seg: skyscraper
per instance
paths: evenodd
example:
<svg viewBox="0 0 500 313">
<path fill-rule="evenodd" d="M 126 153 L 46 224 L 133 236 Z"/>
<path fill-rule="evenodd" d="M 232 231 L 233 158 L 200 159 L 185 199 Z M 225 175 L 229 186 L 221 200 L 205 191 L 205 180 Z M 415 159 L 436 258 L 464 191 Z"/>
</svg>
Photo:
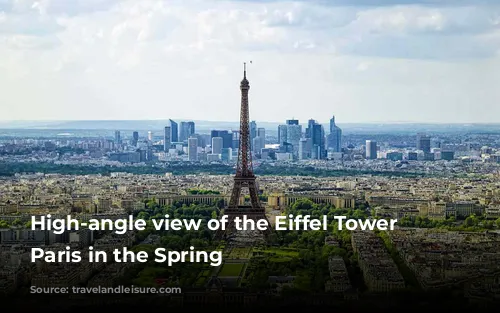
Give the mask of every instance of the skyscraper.
<svg viewBox="0 0 500 313">
<path fill-rule="evenodd" d="M 232 159 L 232 148 L 224 148 L 222 149 L 221 150 L 221 160 L 224 161 L 231 161 Z"/>
<path fill-rule="evenodd" d="M 303 138 L 299 140 L 298 157 L 301 160 L 307 159 L 311 157 L 312 143 L 312 139 L 308 138 Z"/>
<path fill-rule="evenodd" d="M 258 137 L 258 136 L 254 138 L 251 146 L 252 148 L 253 153 L 258 154 L 260 154 L 261 151 L 265 146 L 262 145 L 262 141 L 260 137 Z"/>
<path fill-rule="evenodd" d="M 421 150 L 425 153 L 430 153 L 431 147 L 430 140 L 431 140 L 430 136 L 423 134 L 419 133 L 418 135 L 417 133 L 417 150 Z"/>
<path fill-rule="evenodd" d="M 239 149 L 240 139 L 240 134 L 239 130 L 233 130 L 232 133 L 232 148 L 235 149 Z"/>
<path fill-rule="evenodd" d="M 198 139 L 195 137 L 191 137 L 193 138 L 188 138 L 188 160 L 191 161 L 196 161 L 198 158 L 198 154 L 197 150 L 198 146 Z"/>
<path fill-rule="evenodd" d="M 308 120 L 308 125 L 305 131 L 305 138 L 311 138 L 312 140 L 313 134 L 312 136 L 314 126 L 316 123 L 317 122 L 313 119 L 309 119 L 311 120 Z"/>
<path fill-rule="evenodd" d="M 253 140 L 251 144 L 251 151 L 252 151 L 256 154 L 260 154 L 262 149 L 266 148 L 265 147 L 265 128 L 258 128 L 257 131 L 257 135 Z"/>
<path fill-rule="evenodd" d="M 115 133 L 115 144 L 121 144 L 121 135 L 119 130 L 116 130 Z"/>
<path fill-rule="evenodd" d="M 288 125 L 279 125 L 278 128 L 278 144 L 282 145 L 287 142 L 287 129 Z"/>
<path fill-rule="evenodd" d="M 171 146 L 171 130 L 169 126 L 166 126 L 164 129 L 164 152 L 168 152 Z"/>
<path fill-rule="evenodd" d="M 257 138 L 259 138 L 261 147 L 264 148 L 265 148 L 266 139 L 266 135 L 265 128 L 258 128 L 257 131 Z"/>
<path fill-rule="evenodd" d="M 326 155 L 324 135 L 324 131 L 323 126 L 312 119 L 308 120 L 308 126 L 305 133 L 305 137 L 312 139 L 312 159 L 325 159 Z"/>
<path fill-rule="evenodd" d="M 265 128 L 258 128 L 257 131 L 257 136 L 262 137 L 260 138 L 265 138 L 266 131 L 265 133 Z"/>
<path fill-rule="evenodd" d="M 290 120 L 286 120 L 286 124 L 278 126 L 278 138 L 280 146 L 280 151 L 292 152 L 297 157 L 299 149 L 299 143 L 302 136 L 302 126 L 300 125 L 298 120 L 292 119 Z M 291 147 L 292 151 L 288 151 L 287 147 Z"/>
<path fill-rule="evenodd" d="M 219 137 L 213 137 L 212 140 L 212 154 L 222 154 L 223 144 L 223 138 Z"/>
<path fill-rule="evenodd" d="M 342 131 L 335 123 L 335 116 L 333 116 L 330 120 L 330 133 L 328 136 L 327 140 L 328 150 L 330 150 L 334 152 L 341 152 L 342 140 Z"/>
<path fill-rule="evenodd" d="M 153 135 L 152 131 L 148 131 L 148 140 L 151 141 L 153 140 Z"/>
<path fill-rule="evenodd" d="M 256 121 L 251 121 L 250 124 L 250 141 L 252 142 L 255 137 L 257 137 L 257 126 Z"/>
<path fill-rule="evenodd" d="M 137 146 L 138 141 L 139 137 L 139 133 L 136 131 L 134 131 L 132 137 L 132 144 L 133 146 Z"/>
<path fill-rule="evenodd" d="M 365 144 L 366 154 L 366 159 L 377 159 L 377 142 L 375 141 L 370 140 L 366 140 L 366 146 Z"/>
<path fill-rule="evenodd" d="M 302 138 L 302 126 L 298 124 L 298 120 L 296 124 L 291 124 L 287 125 L 287 142 L 293 146 L 293 150 L 295 155 L 297 155 L 298 154 L 299 146 L 300 139 Z"/>
<path fill-rule="evenodd" d="M 230 132 L 226 130 L 212 130 L 211 133 L 211 138 L 217 137 L 221 137 L 223 140 L 223 148 L 233 148 L 233 137 L 232 133 L 228 133 Z"/>
<path fill-rule="evenodd" d="M 181 122 L 180 127 L 179 141 L 186 141 L 191 136 L 195 133 L 195 123 L 192 121 L 188 121 L 190 122 Z"/>
<path fill-rule="evenodd" d="M 177 142 L 179 141 L 178 134 L 178 124 L 174 121 L 170 119 L 169 120 L 169 125 L 167 126 L 170 126 L 170 136 L 171 142 Z"/>
</svg>

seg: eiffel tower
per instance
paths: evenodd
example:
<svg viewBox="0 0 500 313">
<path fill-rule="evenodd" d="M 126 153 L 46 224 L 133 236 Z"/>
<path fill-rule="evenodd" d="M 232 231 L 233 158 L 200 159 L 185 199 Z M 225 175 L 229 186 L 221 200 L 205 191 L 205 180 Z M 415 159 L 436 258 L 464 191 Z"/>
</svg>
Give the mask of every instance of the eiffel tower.
<svg viewBox="0 0 500 313">
<path fill-rule="evenodd" d="M 246 214 L 247 218 L 256 221 L 262 219 L 267 219 L 265 212 L 265 208 L 261 204 L 258 195 L 258 189 L 255 176 L 253 172 L 252 159 L 250 144 L 249 109 L 248 99 L 249 87 L 249 82 L 246 77 L 246 63 L 244 63 L 244 75 L 240 85 L 241 93 L 240 131 L 240 142 L 238 154 L 238 160 L 234 180 L 234 184 L 230 200 L 228 207 L 224 210 L 224 214 L 228 216 L 228 223 L 225 230 L 217 230 L 215 237 L 219 239 L 227 238 L 233 235 L 236 231 L 234 221 L 235 217 L 242 217 Z M 240 198 L 243 188 L 248 188 L 250 199 L 250 205 L 240 205 Z M 270 224 L 268 220 L 269 228 L 263 232 L 266 237 L 272 233 Z"/>
</svg>

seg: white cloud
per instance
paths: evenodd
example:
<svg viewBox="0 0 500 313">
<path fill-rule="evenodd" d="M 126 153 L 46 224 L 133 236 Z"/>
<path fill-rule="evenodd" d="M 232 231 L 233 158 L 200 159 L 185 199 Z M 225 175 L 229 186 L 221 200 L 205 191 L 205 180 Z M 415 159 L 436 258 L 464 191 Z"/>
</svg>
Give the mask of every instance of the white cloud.
<svg viewBox="0 0 500 313">
<path fill-rule="evenodd" d="M 379 9 L 375 9 L 359 12 L 357 19 L 350 25 L 362 32 L 372 32 L 385 34 L 388 33 L 403 33 L 429 31 L 441 31 L 447 26 L 447 20 L 443 13 L 439 10 L 435 9 L 408 7 L 397 7 L 388 9 L 387 8 Z"/>
<path fill-rule="evenodd" d="M 499 76 L 492 70 L 500 65 L 499 6 L 478 6 L 474 7 L 401 5 L 376 7 L 323 5 L 311 2 L 252 2 L 201 0 L 140 1 L 82 0 L 76 1 L 54 0 L 26 1 L 19 0 L 0 5 L 5 10 L 0 16 L 0 82 L 6 89 L 0 95 L 0 104 L 7 107 L 3 119 L 112 118 L 126 119 L 147 118 L 238 119 L 239 85 L 242 61 L 253 59 L 254 63 L 249 70 L 251 81 L 251 113 L 253 118 L 264 120 L 283 120 L 291 115 L 304 119 L 312 117 L 322 120 L 334 113 L 340 121 L 395 120 L 491 121 L 500 111 L 493 105 L 500 100 L 495 83 Z M 492 114 L 482 114 L 478 107 Z"/>
</svg>

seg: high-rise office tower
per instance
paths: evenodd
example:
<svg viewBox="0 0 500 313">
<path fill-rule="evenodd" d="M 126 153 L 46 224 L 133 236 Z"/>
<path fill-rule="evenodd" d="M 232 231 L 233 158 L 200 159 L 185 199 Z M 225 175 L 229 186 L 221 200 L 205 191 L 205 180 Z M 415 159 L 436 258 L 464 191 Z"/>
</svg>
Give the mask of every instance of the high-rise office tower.
<svg viewBox="0 0 500 313">
<path fill-rule="evenodd" d="M 312 139 L 310 138 L 302 138 L 299 140 L 298 157 L 301 160 L 308 159 L 311 157 L 312 147 Z"/>
<path fill-rule="evenodd" d="M 152 131 L 148 131 L 148 140 L 151 141 L 153 140 L 153 135 Z"/>
<path fill-rule="evenodd" d="M 252 143 L 254 138 L 257 137 L 257 126 L 256 121 L 251 121 L 250 124 L 250 142 Z"/>
<path fill-rule="evenodd" d="M 257 131 L 257 135 L 253 140 L 251 145 L 252 149 L 252 151 L 256 154 L 260 154 L 262 149 L 266 148 L 265 147 L 265 128 L 258 128 Z"/>
<path fill-rule="evenodd" d="M 137 146 L 138 141 L 139 137 L 139 133 L 136 131 L 134 131 L 132 137 L 132 144 L 133 146 Z"/>
<path fill-rule="evenodd" d="M 198 138 L 198 146 L 203 148 L 207 146 L 207 145 L 211 145 L 211 138 L 209 134 L 193 134 L 195 135 L 191 135 L 191 137 L 195 137 Z"/>
<path fill-rule="evenodd" d="M 188 131 L 188 126 L 187 122 L 183 122 L 185 121 L 181 122 L 180 121 L 179 132 L 179 141 L 182 142 L 186 141 L 189 137 L 189 135 L 187 135 Z"/>
<path fill-rule="evenodd" d="M 417 150 L 421 150 L 425 153 L 430 153 L 431 148 L 431 144 L 430 143 L 431 139 L 430 136 L 423 134 L 419 133 L 418 135 L 417 133 Z"/>
<path fill-rule="evenodd" d="M 282 145 L 287 142 L 287 129 L 288 125 L 279 125 L 278 128 L 278 144 Z"/>
<path fill-rule="evenodd" d="M 223 148 L 233 148 L 233 137 L 232 133 L 228 133 L 230 132 L 226 130 L 212 130 L 211 133 L 211 138 L 217 137 L 221 137 L 223 140 Z"/>
<path fill-rule="evenodd" d="M 232 148 L 235 149 L 239 149 L 240 139 L 240 131 L 238 130 L 233 130 L 232 133 Z"/>
<path fill-rule="evenodd" d="M 375 141 L 370 140 L 366 140 L 366 146 L 365 144 L 366 154 L 366 159 L 377 159 L 377 142 Z"/>
<path fill-rule="evenodd" d="M 326 155 L 324 135 L 324 130 L 323 126 L 311 118 L 308 122 L 308 126 L 305 133 L 305 138 L 311 138 L 312 142 L 312 159 L 325 159 Z"/>
<path fill-rule="evenodd" d="M 195 124 L 193 121 L 190 121 L 186 122 L 181 122 L 180 127 L 179 141 L 184 141 L 188 140 L 188 138 L 194 134 L 195 134 Z"/>
<path fill-rule="evenodd" d="M 417 161 L 418 159 L 418 153 L 416 152 L 408 152 L 408 154 L 407 159 L 410 160 Z"/>
<path fill-rule="evenodd" d="M 169 119 L 168 124 L 168 125 L 170 128 L 170 132 L 171 132 L 170 136 L 171 142 L 177 142 L 179 141 L 178 134 L 178 124 L 174 121 L 171 119 Z"/>
<path fill-rule="evenodd" d="M 164 129 L 164 152 L 168 152 L 171 146 L 171 130 L 169 126 L 166 126 Z"/>
<path fill-rule="evenodd" d="M 195 137 L 190 137 L 192 138 L 188 138 L 188 160 L 191 161 L 196 161 L 198 158 L 198 150 L 197 152 L 198 146 L 198 139 Z"/>
<path fill-rule="evenodd" d="M 189 132 L 193 133 L 192 134 L 196 133 L 195 122 L 191 121 L 189 121 L 188 124 L 188 128 Z"/>
<path fill-rule="evenodd" d="M 266 135 L 265 128 L 258 128 L 257 131 L 257 137 L 260 138 L 260 144 L 262 148 L 265 148 L 266 139 Z"/>
<path fill-rule="evenodd" d="M 298 155 L 299 145 L 300 140 L 302 137 L 302 126 L 300 125 L 298 120 L 293 119 L 291 120 L 287 120 L 285 125 L 278 125 L 278 137 L 280 146 L 280 150 L 288 152 L 293 152 L 296 157 Z M 288 151 L 288 147 L 291 146 L 292 151 Z"/>
<path fill-rule="evenodd" d="M 317 122 L 313 119 L 309 119 L 311 120 L 308 120 L 308 125 L 305 131 L 305 138 L 312 138 L 313 136 L 313 128 L 316 123 Z"/>
<path fill-rule="evenodd" d="M 292 145 L 293 149 L 295 155 L 297 155 L 299 148 L 299 144 L 300 140 L 302 137 L 302 126 L 297 123 L 298 124 L 293 124 L 287 125 L 287 142 Z"/>
<path fill-rule="evenodd" d="M 115 133 L 115 144 L 121 144 L 121 135 L 119 130 L 116 130 Z"/>
<path fill-rule="evenodd" d="M 232 149 L 230 148 L 225 148 L 221 149 L 221 160 L 224 161 L 231 161 L 232 159 Z"/>
<path fill-rule="evenodd" d="M 342 131 L 335 123 L 335 116 L 333 116 L 330 120 L 330 133 L 328 136 L 327 140 L 328 150 L 330 150 L 334 152 L 341 152 Z"/>
<path fill-rule="evenodd" d="M 260 137 L 258 136 L 254 138 L 251 146 L 252 148 L 253 153 L 258 154 L 260 154 L 262 148 L 263 150 L 264 146 L 262 145 L 262 141 Z"/>
<path fill-rule="evenodd" d="M 219 137 L 213 137 L 212 140 L 212 154 L 222 154 L 223 144 L 223 138 Z"/>
<path fill-rule="evenodd" d="M 257 136 L 264 138 L 265 138 L 265 133 L 266 135 L 265 128 L 258 128 L 257 131 Z"/>
</svg>

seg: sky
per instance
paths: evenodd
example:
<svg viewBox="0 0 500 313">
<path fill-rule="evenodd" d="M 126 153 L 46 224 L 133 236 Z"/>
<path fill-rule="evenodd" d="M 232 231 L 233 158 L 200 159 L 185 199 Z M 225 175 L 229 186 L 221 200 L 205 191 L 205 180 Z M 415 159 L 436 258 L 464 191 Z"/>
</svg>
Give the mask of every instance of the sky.
<svg viewBox="0 0 500 313">
<path fill-rule="evenodd" d="M 0 0 L 0 120 L 126 120 L 161 119 L 235 121 L 239 119 L 240 97 L 239 84 L 242 78 L 243 62 L 250 62 L 247 75 L 250 82 L 250 119 L 273 122 L 293 118 L 304 120 L 312 118 L 325 123 L 333 114 L 339 123 L 402 122 L 455 123 L 500 123 L 500 0 L 305 0 L 301 1 L 259 0 L 132 0 Z"/>
</svg>

